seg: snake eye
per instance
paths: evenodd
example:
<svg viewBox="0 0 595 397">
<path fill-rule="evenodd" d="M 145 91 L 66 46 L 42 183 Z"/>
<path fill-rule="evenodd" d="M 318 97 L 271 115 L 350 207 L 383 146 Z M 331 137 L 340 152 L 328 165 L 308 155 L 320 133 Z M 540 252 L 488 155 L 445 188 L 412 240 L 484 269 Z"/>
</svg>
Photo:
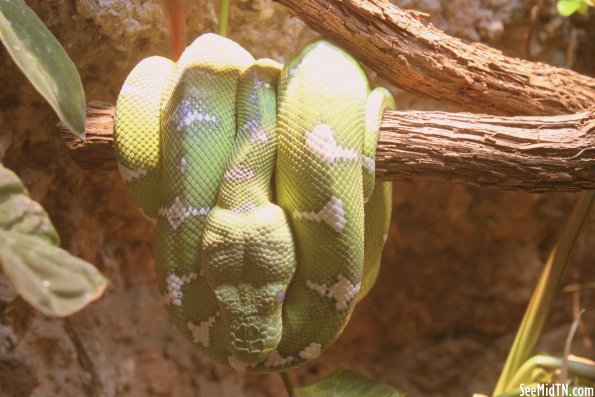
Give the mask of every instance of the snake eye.
<svg viewBox="0 0 595 397">
<path fill-rule="evenodd" d="M 279 291 L 278 291 L 275 296 L 275 302 L 279 304 L 283 302 L 285 298 L 285 291 L 281 291 L 283 290 Z"/>
</svg>

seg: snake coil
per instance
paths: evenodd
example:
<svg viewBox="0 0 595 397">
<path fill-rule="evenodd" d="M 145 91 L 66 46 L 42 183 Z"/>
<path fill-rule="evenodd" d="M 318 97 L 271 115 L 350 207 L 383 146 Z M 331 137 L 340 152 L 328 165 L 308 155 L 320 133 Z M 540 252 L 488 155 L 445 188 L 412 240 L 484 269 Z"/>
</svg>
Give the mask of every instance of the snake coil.
<svg viewBox="0 0 595 397">
<path fill-rule="evenodd" d="M 210 33 L 196 39 L 176 63 L 161 57 L 147 57 L 132 70 L 121 90 L 116 106 L 115 145 L 119 170 L 135 203 L 157 226 L 155 253 L 159 284 L 169 312 L 176 325 L 205 355 L 241 371 L 264 372 L 283 370 L 317 357 L 340 336 L 358 300 L 368 292 L 376 278 L 391 216 L 392 184 L 374 181 L 374 158 L 380 122 L 384 107 L 394 107 L 393 99 L 383 87 L 370 90 L 367 78 L 358 63 L 340 49 L 322 40 L 308 45 L 284 66 L 268 59 L 256 60 L 237 43 Z"/>
</svg>

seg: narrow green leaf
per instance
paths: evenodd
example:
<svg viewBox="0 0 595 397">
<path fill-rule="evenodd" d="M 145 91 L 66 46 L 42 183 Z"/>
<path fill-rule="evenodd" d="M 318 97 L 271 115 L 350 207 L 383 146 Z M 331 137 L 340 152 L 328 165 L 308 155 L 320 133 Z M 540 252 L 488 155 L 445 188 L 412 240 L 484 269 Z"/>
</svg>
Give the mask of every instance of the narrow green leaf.
<svg viewBox="0 0 595 397">
<path fill-rule="evenodd" d="M 564 361 L 562 358 L 546 355 L 537 355 L 532 357 L 523 364 L 517 372 L 509 384 L 510 385 L 517 386 L 522 383 L 530 383 L 535 381 L 531 374 L 538 368 L 543 368 L 552 371 L 560 370 Z M 586 358 L 569 355 L 567 360 L 569 373 L 577 377 L 591 381 L 595 381 L 595 362 Z"/>
<path fill-rule="evenodd" d="M 493 394 L 497 396 L 516 386 L 512 383 L 515 375 L 522 366 L 532 355 L 555 296 L 560 289 L 565 269 L 574 243 L 590 211 L 595 198 L 595 191 L 587 191 L 581 193 L 571 215 L 567 221 L 557 243 L 552 250 L 543 270 L 535 290 L 531 298 L 499 379 Z"/>
<path fill-rule="evenodd" d="M 48 102 L 58 115 L 60 119 L 75 135 L 84 138 L 85 122 L 85 96 L 80 78 L 75 66 L 68 56 L 64 49 L 35 13 L 21 0 L 0 0 L 0 40 L 6 47 L 10 55 L 32 84 Z"/>
<path fill-rule="evenodd" d="M 0 264 L 4 272 L 17 291 L 24 299 L 38 310 L 47 315 L 60 317 L 67 316 L 81 309 L 89 303 L 101 296 L 107 284 L 103 276 L 90 264 L 83 260 L 73 256 L 63 249 L 51 245 L 38 237 L 7 231 L 0 231 Z"/>
<path fill-rule="evenodd" d="M 585 5 L 582 0 L 558 0 L 557 5 L 557 9 L 560 15 L 565 16 L 569 16 L 571 15 L 581 8 L 581 5 Z"/>
<path fill-rule="evenodd" d="M 352 396 L 357 397 L 400 397 L 405 396 L 405 393 L 385 383 L 371 379 L 347 369 L 338 369 L 326 377 L 319 380 L 314 384 L 296 389 L 294 389 L 292 397 L 348 397 Z"/>
</svg>

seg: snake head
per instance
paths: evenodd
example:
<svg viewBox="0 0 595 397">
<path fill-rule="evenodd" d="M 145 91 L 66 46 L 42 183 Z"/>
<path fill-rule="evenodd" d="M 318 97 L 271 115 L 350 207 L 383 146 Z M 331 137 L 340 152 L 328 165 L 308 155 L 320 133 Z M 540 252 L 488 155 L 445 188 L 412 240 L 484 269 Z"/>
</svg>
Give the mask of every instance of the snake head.
<svg viewBox="0 0 595 397">
<path fill-rule="evenodd" d="M 283 210 L 273 204 L 269 204 L 246 213 L 240 213 L 216 207 L 209 214 L 202 243 L 203 252 L 202 265 L 206 280 L 213 290 L 221 313 L 223 338 L 233 355 L 247 365 L 257 364 L 265 359 L 280 343 L 282 332 L 282 310 L 286 292 L 296 267 L 295 251 L 290 229 Z"/>
<path fill-rule="evenodd" d="M 247 284 L 241 284 L 237 286 L 221 286 L 215 290 L 215 295 L 219 303 L 224 332 L 229 333 L 224 337 L 233 355 L 247 365 L 254 365 L 264 360 L 279 344 L 282 334 L 282 305 L 285 294 L 285 289 L 283 285 L 273 283 L 258 287 Z"/>
</svg>

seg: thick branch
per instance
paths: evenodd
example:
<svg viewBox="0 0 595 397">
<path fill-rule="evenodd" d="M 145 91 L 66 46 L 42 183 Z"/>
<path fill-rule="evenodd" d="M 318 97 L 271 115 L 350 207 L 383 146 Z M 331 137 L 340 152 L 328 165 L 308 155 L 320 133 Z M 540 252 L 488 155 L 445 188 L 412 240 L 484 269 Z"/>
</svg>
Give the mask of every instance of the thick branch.
<svg viewBox="0 0 595 397">
<path fill-rule="evenodd" d="M 573 113 L 589 107 L 595 102 L 595 79 L 578 74 L 570 70 L 504 56 L 501 52 L 480 44 L 467 45 L 430 25 L 424 25 L 419 19 L 423 15 L 412 11 L 404 11 L 384 0 L 275 0 L 289 8 L 292 13 L 326 37 L 334 40 L 387 80 L 408 91 L 462 105 L 467 111 L 514 115 L 549 115 Z"/>
<path fill-rule="evenodd" d="M 548 117 L 502 117 L 461 113 L 385 111 L 382 122 L 380 138 L 376 158 L 376 176 L 384 180 L 410 180 L 421 178 L 456 182 L 509 190 L 520 190 L 533 192 L 595 190 L 595 108 L 578 114 Z M 85 169 L 116 169 L 113 151 L 112 133 L 113 127 L 113 106 L 91 102 L 87 122 L 86 141 L 82 141 L 65 132 L 64 137 L 74 160 Z"/>
<path fill-rule="evenodd" d="M 464 113 L 424 112 L 385 112 L 382 120 L 380 137 L 376 157 L 376 176 L 382 179 L 405 180 L 420 177 L 491 187 L 507 190 L 520 190 L 536 192 L 595 189 L 595 108 L 578 114 L 548 117 L 502 117 Z"/>
</svg>

